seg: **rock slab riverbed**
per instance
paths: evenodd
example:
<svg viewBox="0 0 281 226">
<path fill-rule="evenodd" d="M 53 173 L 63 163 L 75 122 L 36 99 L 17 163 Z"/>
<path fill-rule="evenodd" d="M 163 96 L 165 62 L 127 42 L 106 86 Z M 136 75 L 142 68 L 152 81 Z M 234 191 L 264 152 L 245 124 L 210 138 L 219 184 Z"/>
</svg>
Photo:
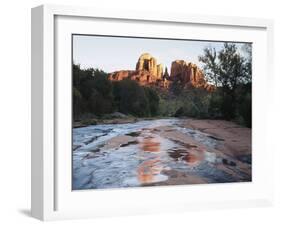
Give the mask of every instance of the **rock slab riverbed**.
<svg viewBox="0 0 281 226">
<path fill-rule="evenodd" d="M 86 189 L 98 189 L 166 185 L 201 184 L 213 183 L 244 182 L 251 181 L 251 130 L 226 121 L 214 120 L 172 119 L 145 120 L 132 123 L 95 125 L 73 129 L 73 165 L 72 186 L 73 190 Z"/>
</svg>

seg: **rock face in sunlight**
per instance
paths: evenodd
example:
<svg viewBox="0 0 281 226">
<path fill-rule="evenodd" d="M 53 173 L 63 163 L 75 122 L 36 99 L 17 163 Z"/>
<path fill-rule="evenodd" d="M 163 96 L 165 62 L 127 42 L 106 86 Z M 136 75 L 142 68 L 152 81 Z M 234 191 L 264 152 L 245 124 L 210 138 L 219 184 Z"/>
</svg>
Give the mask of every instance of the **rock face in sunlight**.
<svg viewBox="0 0 281 226">
<path fill-rule="evenodd" d="M 156 82 L 156 79 L 151 75 L 149 71 L 145 70 L 120 70 L 122 71 L 117 71 L 110 74 L 109 79 L 112 81 L 119 81 L 128 78 L 136 81 L 141 85 L 148 85 Z"/>
<path fill-rule="evenodd" d="M 114 72 L 110 74 L 109 79 L 113 81 L 118 81 L 122 80 L 126 78 L 129 78 L 136 81 L 142 85 L 144 85 L 155 84 L 159 82 L 163 79 L 163 65 L 161 64 L 157 64 L 157 59 L 152 56 L 148 53 L 143 53 L 139 58 L 136 65 L 136 70 L 122 70 Z"/>
<path fill-rule="evenodd" d="M 163 71 L 163 65 L 157 63 L 157 59 L 148 53 L 143 53 L 139 58 L 136 64 L 136 70 L 123 70 L 112 72 L 109 76 L 110 81 L 119 81 L 128 78 L 136 81 L 141 85 L 154 85 L 165 89 L 169 88 L 172 82 L 176 80 L 180 81 L 185 87 L 191 86 L 197 88 L 203 88 L 209 91 L 213 91 L 215 88 L 214 86 L 207 83 L 203 72 L 197 65 L 190 62 L 188 63 L 183 60 L 177 60 L 172 62 L 170 76 L 166 71 L 164 76 Z"/>
<path fill-rule="evenodd" d="M 204 88 L 209 91 L 210 91 L 214 90 L 214 86 L 211 85 L 206 82 L 205 77 L 203 72 L 197 65 L 190 62 L 189 63 L 183 60 L 177 60 L 172 62 L 171 69 L 170 79 L 173 81 L 177 80 L 181 82 L 183 84 L 187 86 L 190 85 L 197 88 Z"/>
<path fill-rule="evenodd" d="M 140 56 L 136 65 L 136 69 L 137 71 L 141 71 L 145 70 L 148 71 L 154 80 L 161 79 L 163 75 L 163 67 L 161 64 L 157 64 L 157 62 L 156 58 L 155 58 L 148 53 L 145 53 Z"/>
</svg>

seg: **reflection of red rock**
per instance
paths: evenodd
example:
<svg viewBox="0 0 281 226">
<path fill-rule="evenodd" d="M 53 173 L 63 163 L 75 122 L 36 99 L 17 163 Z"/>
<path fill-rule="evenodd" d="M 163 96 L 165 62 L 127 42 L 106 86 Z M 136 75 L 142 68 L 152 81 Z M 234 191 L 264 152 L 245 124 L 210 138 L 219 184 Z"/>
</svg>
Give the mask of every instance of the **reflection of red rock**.
<svg viewBox="0 0 281 226">
<path fill-rule="evenodd" d="M 156 138 L 144 138 L 141 144 L 142 147 L 141 147 L 144 151 L 153 152 L 159 152 L 160 150 L 160 142 L 158 142 Z"/>
<path fill-rule="evenodd" d="M 141 164 L 138 167 L 137 174 L 138 172 L 138 180 L 142 183 L 150 183 L 155 181 L 155 176 L 160 174 L 162 169 L 160 158 L 161 157 L 157 156 L 153 159 L 152 159 L 145 161 Z M 146 152 L 159 152 L 160 150 L 160 142 L 154 137 L 144 137 L 139 144 L 141 149 Z"/>
<path fill-rule="evenodd" d="M 185 161 L 189 164 L 196 164 L 199 160 L 197 156 L 193 154 L 189 153 L 188 153 L 184 156 L 183 160 L 184 158 L 184 162 Z"/>
<path fill-rule="evenodd" d="M 178 148 L 180 149 L 173 149 L 168 152 L 169 156 L 177 161 L 183 161 L 190 165 L 194 166 L 199 164 L 200 162 L 204 160 L 204 153 L 206 152 L 200 149 L 196 149 L 190 148 L 186 149 L 182 149 Z"/>
<path fill-rule="evenodd" d="M 155 178 L 154 180 L 155 175 L 161 174 L 160 173 L 162 169 L 158 164 L 160 161 L 159 159 L 152 159 L 154 160 L 150 160 L 146 161 L 139 165 L 138 170 L 137 168 L 137 173 L 139 182 L 144 183 L 149 183 L 154 182 Z"/>
<path fill-rule="evenodd" d="M 197 152 L 190 152 L 192 151 L 187 152 L 185 156 L 184 155 L 183 160 L 187 162 L 189 165 L 193 165 L 193 166 L 197 165 L 202 161 L 204 160 L 204 152 L 202 152 L 198 150 L 195 151 Z"/>
</svg>

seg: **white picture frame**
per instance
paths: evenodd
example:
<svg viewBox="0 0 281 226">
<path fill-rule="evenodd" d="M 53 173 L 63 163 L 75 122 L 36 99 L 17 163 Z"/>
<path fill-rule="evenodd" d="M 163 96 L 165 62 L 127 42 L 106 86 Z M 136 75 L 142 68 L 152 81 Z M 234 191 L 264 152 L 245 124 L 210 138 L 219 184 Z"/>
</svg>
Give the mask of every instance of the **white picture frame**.
<svg viewBox="0 0 281 226">
<path fill-rule="evenodd" d="M 51 5 L 44 5 L 32 9 L 32 169 L 32 191 L 31 212 L 33 217 L 43 220 L 48 220 L 136 214 L 193 210 L 197 209 L 259 206 L 270 205 L 273 201 L 273 181 L 268 175 L 272 168 L 273 161 L 272 156 L 273 152 L 266 141 L 266 120 L 269 115 L 267 110 L 271 106 L 266 97 L 270 95 L 272 82 L 273 36 L 273 24 L 271 20 L 247 18 L 212 16 L 200 16 L 185 14 L 143 12 L 93 9 L 89 8 Z M 110 190 L 73 192 L 69 186 L 69 173 L 71 171 L 68 153 L 64 164 L 61 159 L 71 145 L 68 138 L 64 139 L 61 128 L 66 129 L 71 133 L 71 122 L 67 116 L 65 120 L 60 116 L 69 109 L 70 98 L 64 106 L 61 101 L 68 95 L 70 87 L 67 85 L 71 80 L 70 68 L 66 65 L 71 62 L 69 44 L 63 45 L 62 40 L 67 43 L 69 39 L 63 40 L 77 28 L 81 33 L 89 33 L 87 23 L 96 25 L 107 20 L 110 31 L 101 30 L 97 33 L 117 34 L 118 29 L 114 29 L 114 23 L 120 23 L 120 26 L 141 26 L 146 29 L 141 31 L 136 28 L 121 34 L 124 35 L 140 35 L 152 36 L 154 26 L 183 26 L 189 26 L 195 28 L 194 37 L 187 37 L 185 32 L 181 37 L 192 38 L 204 37 L 204 29 L 217 29 L 218 32 L 210 34 L 206 39 L 240 40 L 249 40 L 257 43 L 253 53 L 253 146 L 254 152 L 253 181 L 249 183 L 175 186 L 163 187 L 128 189 L 114 189 Z M 234 35 L 232 28 L 241 31 L 240 36 Z M 180 33 L 175 32 L 174 37 L 179 37 Z M 65 85 L 60 81 L 67 78 Z M 60 76 L 63 73 L 70 78 Z M 92 205 L 86 203 L 87 198 Z M 268 74 L 262 76 L 263 72 Z M 163 199 L 164 194 L 167 198 Z"/>
</svg>

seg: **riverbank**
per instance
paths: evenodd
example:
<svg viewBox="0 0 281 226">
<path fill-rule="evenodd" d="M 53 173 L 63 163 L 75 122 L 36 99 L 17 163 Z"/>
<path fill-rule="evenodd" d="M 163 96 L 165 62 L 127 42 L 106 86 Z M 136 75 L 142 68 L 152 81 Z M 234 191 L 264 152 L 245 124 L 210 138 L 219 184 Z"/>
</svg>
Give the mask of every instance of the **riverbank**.
<svg viewBox="0 0 281 226">
<path fill-rule="evenodd" d="M 83 120 L 73 122 L 73 128 L 77 128 L 86 127 L 92 125 L 97 125 L 106 124 L 104 125 L 113 124 L 120 124 L 133 123 L 146 120 L 152 120 L 165 119 L 169 119 L 174 117 L 145 117 L 143 118 L 131 116 L 123 116 L 125 117 L 115 118 L 91 118 Z"/>
<path fill-rule="evenodd" d="M 190 119 L 184 121 L 183 126 L 187 128 L 190 128 L 198 130 L 208 134 L 212 135 L 214 139 L 221 141 L 216 149 L 226 154 L 230 155 L 239 159 L 245 162 L 251 163 L 252 143 L 252 130 L 249 128 L 241 126 L 235 123 L 230 121 L 220 120 L 204 120 Z"/>
</svg>

